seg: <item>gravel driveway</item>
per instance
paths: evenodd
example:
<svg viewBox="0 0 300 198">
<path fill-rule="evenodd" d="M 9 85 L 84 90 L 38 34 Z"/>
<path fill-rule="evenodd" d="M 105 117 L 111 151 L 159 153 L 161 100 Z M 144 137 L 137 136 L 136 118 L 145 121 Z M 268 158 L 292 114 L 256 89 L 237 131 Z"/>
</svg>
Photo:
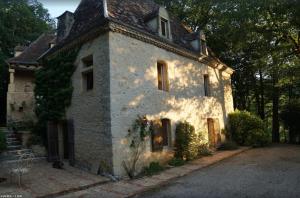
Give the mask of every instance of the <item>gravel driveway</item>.
<svg viewBox="0 0 300 198">
<path fill-rule="evenodd" d="M 181 198 L 188 198 L 192 197 L 203 198 L 285 198 L 300 198 L 300 146 L 284 145 L 274 145 L 274 146 L 266 148 L 253 149 L 239 155 L 207 168 L 194 172 L 194 174 L 184 177 L 174 181 L 168 185 L 155 190 L 146 194 L 140 195 L 140 197 L 147 198 L 172 198 L 176 197 Z"/>
</svg>

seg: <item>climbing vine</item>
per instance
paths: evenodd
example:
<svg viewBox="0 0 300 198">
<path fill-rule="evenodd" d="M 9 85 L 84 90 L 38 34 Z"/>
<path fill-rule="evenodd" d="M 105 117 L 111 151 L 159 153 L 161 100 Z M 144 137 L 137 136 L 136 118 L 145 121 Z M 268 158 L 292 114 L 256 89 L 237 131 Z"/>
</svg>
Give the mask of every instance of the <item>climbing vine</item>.
<svg viewBox="0 0 300 198">
<path fill-rule="evenodd" d="M 129 155 L 126 160 L 123 160 L 122 164 L 127 174 L 130 178 L 134 178 L 137 174 L 137 164 L 146 148 L 146 141 L 150 139 L 147 138 L 152 134 L 154 129 L 153 126 L 153 122 L 149 120 L 148 120 L 146 116 L 138 116 L 138 117 L 134 122 L 131 129 L 128 130 L 127 141 L 128 139 L 129 149 Z"/>
<path fill-rule="evenodd" d="M 79 51 L 80 47 L 78 47 L 68 51 L 60 53 L 49 59 L 43 61 L 43 67 L 36 72 L 35 100 L 36 104 L 35 110 L 38 120 L 35 128 L 33 132 L 37 135 L 41 136 L 44 140 L 44 143 L 46 143 L 46 131 L 47 121 L 56 121 L 61 119 L 65 117 L 66 109 L 70 106 L 72 97 L 73 89 L 71 78 L 75 70 L 74 63 L 75 60 Z"/>
</svg>

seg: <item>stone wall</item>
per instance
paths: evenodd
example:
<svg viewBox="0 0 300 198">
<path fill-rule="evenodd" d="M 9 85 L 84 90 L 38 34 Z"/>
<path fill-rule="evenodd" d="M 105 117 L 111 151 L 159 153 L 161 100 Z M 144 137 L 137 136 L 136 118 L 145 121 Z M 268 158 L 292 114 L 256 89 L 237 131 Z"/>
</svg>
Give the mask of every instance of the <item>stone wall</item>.
<svg viewBox="0 0 300 198">
<path fill-rule="evenodd" d="M 35 119 L 34 110 L 34 92 L 33 94 L 34 86 L 34 71 L 22 71 L 16 70 L 13 74 L 13 80 L 10 82 L 7 95 L 7 115 L 8 121 L 22 121 L 31 119 Z"/>
<path fill-rule="evenodd" d="M 114 174 L 119 175 L 124 175 L 125 173 L 122 163 L 123 160 L 128 159 L 129 147 L 126 137 L 128 130 L 138 115 L 146 115 L 151 119 L 158 119 L 167 118 L 171 120 L 172 124 L 172 129 L 171 140 L 175 141 L 175 126 L 177 122 L 186 120 L 195 126 L 197 132 L 202 134 L 206 143 L 208 138 L 207 125 L 207 118 L 219 119 L 221 129 L 224 128 L 224 124 L 226 120 L 227 114 L 233 110 L 231 89 L 228 83 L 230 80 L 230 76 L 225 80 L 226 75 L 217 70 L 200 63 L 178 55 L 155 46 L 123 35 L 118 33 L 109 32 L 110 54 L 110 93 L 111 101 L 110 105 L 111 117 L 111 127 L 113 151 L 113 165 Z M 157 61 L 164 61 L 168 66 L 170 88 L 169 92 L 158 90 L 157 71 Z M 163 152 L 159 153 L 152 153 L 149 140 L 146 151 L 143 156 L 143 161 L 138 165 L 141 167 L 154 160 L 167 159 L 165 155 L 169 156 L 171 148 L 165 148 Z M 204 97 L 204 74 L 209 74 L 210 78 L 212 97 Z M 224 85 L 226 88 L 226 93 L 224 93 Z"/>
<path fill-rule="evenodd" d="M 72 78 L 74 88 L 71 107 L 67 110 L 67 119 L 74 119 L 75 137 L 75 162 L 77 166 L 96 174 L 101 165 L 100 169 L 104 169 L 107 167 L 112 168 L 112 151 L 110 125 L 110 111 L 109 90 L 110 86 L 109 75 L 109 52 L 108 33 L 107 33 L 83 45 L 79 53 L 75 63 L 76 69 Z M 84 65 L 81 59 L 91 55 L 93 55 L 94 88 L 90 91 L 85 91 L 83 87 L 82 76 L 82 72 L 84 69 Z"/>
</svg>

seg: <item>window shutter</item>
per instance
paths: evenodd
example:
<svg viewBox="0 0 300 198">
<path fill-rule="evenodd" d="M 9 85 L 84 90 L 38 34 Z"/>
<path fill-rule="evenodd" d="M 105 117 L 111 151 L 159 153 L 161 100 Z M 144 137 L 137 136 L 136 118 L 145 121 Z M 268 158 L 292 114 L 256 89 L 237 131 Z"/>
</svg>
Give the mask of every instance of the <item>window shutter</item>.
<svg viewBox="0 0 300 198">
<path fill-rule="evenodd" d="M 152 135 L 152 150 L 153 152 L 158 151 L 162 151 L 163 147 L 163 138 L 162 125 L 160 120 L 157 120 L 153 122 L 153 127 L 154 129 Z"/>
<path fill-rule="evenodd" d="M 168 73 L 168 69 L 167 65 L 164 65 L 163 69 L 164 77 L 164 89 L 165 91 L 169 91 L 169 86 Z"/>
<path fill-rule="evenodd" d="M 158 79 L 158 88 L 159 90 L 163 90 L 162 75 L 162 69 L 163 65 L 159 63 L 157 65 Z"/>
<path fill-rule="evenodd" d="M 162 119 L 161 123 L 162 122 L 163 139 L 163 144 L 164 146 L 168 146 L 169 144 L 169 139 L 171 131 L 171 127 L 170 120 L 168 119 Z"/>
</svg>

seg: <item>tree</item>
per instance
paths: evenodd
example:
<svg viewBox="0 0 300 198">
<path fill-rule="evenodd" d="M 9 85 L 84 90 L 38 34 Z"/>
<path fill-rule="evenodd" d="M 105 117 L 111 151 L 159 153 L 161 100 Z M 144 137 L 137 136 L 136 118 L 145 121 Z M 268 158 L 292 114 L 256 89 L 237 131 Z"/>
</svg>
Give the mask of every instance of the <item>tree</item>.
<svg viewBox="0 0 300 198">
<path fill-rule="evenodd" d="M 7 80 L 8 79 L 7 72 L 7 68 L 5 60 L 13 56 L 14 51 L 14 47 L 18 45 L 27 45 L 33 41 L 41 34 L 46 31 L 51 31 L 54 26 L 54 20 L 50 18 L 48 11 L 43 7 L 43 5 L 36 0 L 0 0 L 0 76 L 1 80 L 0 87 L 0 110 L 1 108 L 0 123 L 5 121 L 5 112 L 1 110 L 6 109 L 6 104 Z"/>
</svg>

